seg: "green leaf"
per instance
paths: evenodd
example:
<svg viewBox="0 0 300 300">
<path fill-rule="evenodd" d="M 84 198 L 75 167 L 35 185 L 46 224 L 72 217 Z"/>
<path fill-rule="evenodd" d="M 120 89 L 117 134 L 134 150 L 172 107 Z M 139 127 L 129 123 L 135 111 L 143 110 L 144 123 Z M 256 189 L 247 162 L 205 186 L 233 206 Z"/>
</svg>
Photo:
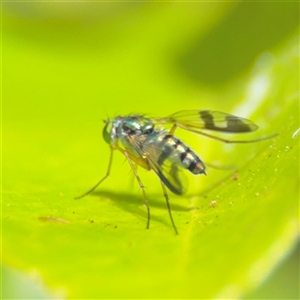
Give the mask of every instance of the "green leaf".
<svg viewBox="0 0 300 300">
<path fill-rule="evenodd" d="M 183 47 L 178 36 L 185 38 L 186 33 L 201 35 L 233 10 L 233 6 L 207 5 L 202 18 L 193 13 L 193 5 L 183 8 L 163 6 L 158 9 L 134 12 L 133 25 L 125 22 L 132 11 L 124 11 L 120 17 L 125 23 L 99 21 L 98 34 L 102 37 L 103 45 L 97 40 L 93 49 L 84 31 L 78 35 L 85 45 L 76 44 L 76 27 L 73 23 L 74 36 L 67 40 L 74 43 L 74 52 L 66 53 L 57 49 L 71 50 L 65 39 L 70 31 L 66 27 L 60 32 L 60 24 L 44 22 L 42 27 L 30 32 L 30 38 L 20 49 L 16 46 L 24 32 L 21 25 L 14 27 L 13 15 L 5 14 L 3 84 L 3 157 L 2 250 L 5 275 L 19 270 L 31 277 L 42 279 L 55 297 L 82 298 L 238 298 L 255 289 L 295 245 L 298 233 L 299 151 L 299 119 L 298 36 L 281 38 L 279 45 L 270 42 L 268 53 L 262 46 L 252 51 L 252 56 L 256 53 L 255 64 L 244 66 L 242 73 L 231 72 L 236 84 L 222 82 L 216 87 L 203 86 L 203 91 L 175 72 L 169 75 L 169 67 L 161 55 L 173 46 L 179 51 Z M 210 108 L 248 117 L 261 127 L 257 133 L 230 139 L 252 139 L 279 133 L 275 138 L 255 143 L 227 145 L 178 131 L 178 135 L 210 164 L 220 166 L 220 170 L 208 167 L 208 176 L 189 176 L 189 193 L 182 198 L 169 194 L 173 216 L 180 234 L 176 236 L 170 222 L 159 180 L 154 173 L 138 169 L 149 197 L 151 212 L 151 229 L 146 231 L 146 213 L 141 192 L 121 154 L 116 152 L 110 177 L 92 194 L 80 200 L 73 199 L 95 183 L 106 173 L 110 149 L 101 138 L 102 119 L 106 118 L 105 106 L 113 118 L 116 113 L 149 112 L 162 117 L 178 110 L 190 108 L 197 109 Z M 17 298 L 7 278 L 2 293 L 7 298 Z M 111 38 L 105 35 L 105 26 L 114 30 Z M 178 35 L 167 39 L 171 30 L 178 29 Z M 34 25 L 19 20 L 27 29 Z M 96 38 L 92 29 L 87 35 L 91 38 Z M 48 41 L 43 34 L 48 27 Z M 170 27 L 162 27 L 167 20 Z M 199 97 L 209 102 L 199 102 Z M 39 50 L 32 45 L 40 45 Z M 218 101 L 221 94 L 223 102 Z M 149 48 L 147 42 L 154 46 Z"/>
</svg>

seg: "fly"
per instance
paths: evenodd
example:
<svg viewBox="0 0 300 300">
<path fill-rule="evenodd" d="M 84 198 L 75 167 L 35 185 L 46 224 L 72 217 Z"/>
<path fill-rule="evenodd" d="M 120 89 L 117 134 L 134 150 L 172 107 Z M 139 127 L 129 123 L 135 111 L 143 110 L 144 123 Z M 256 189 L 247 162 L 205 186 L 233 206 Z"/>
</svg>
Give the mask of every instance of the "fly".
<svg viewBox="0 0 300 300">
<path fill-rule="evenodd" d="M 137 165 L 147 170 L 153 170 L 160 180 L 170 219 L 173 227 L 176 234 L 179 234 L 173 219 L 167 189 L 175 194 L 182 195 L 186 191 L 181 171 L 185 169 L 195 175 L 205 174 L 205 165 L 200 156 L 174 135 L 177 128 L 181 128 L 185 130 L 211 138 L 226 143 L 248 143 L 261 141 L 274 137 L 276 134 L 266 137 L 250 140 L 229 140 L 209 134 L 205 130 L 227 133 L 246 133 L 255 131 L 259 128 L 250 120 L 221 112 L 205 110 L 183 110 L 164 118 L 149 118 L 142 115 L 137 115 L 119 116 L 111 120 L 106 120 L 103 130 L 103 138 L 109 145 L 111 150 L 107 173 L 96 185 L 80 196 L 74 199 L 79 199 L 87 195 L 96 189 L 110 174 L 113 158 L 114 150 L 118 150 L 125 156 L 142 191 L 147 212 L 147 223 L 146 228 L 150 229 L 150 208 L 144 185 L 138 174 L 136 166 Z M 171 125 L 171 130 L 164 127 L 169 124 Z"/>
</svg>

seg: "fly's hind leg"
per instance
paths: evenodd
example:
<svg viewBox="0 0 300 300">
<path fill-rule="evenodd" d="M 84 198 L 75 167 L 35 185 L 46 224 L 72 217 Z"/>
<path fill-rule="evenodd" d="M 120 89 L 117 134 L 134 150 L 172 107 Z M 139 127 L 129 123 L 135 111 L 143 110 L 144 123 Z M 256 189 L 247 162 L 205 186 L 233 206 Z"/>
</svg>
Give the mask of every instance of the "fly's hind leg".
<svg viewBox="0 0 300 300">
<path fill-rule="evenodd" d="M 175 123 L 170 130 L 168 134 L 170 135 L 174 135 L 175 132 L 177 128 L 177 126 Z"/>
<path fill-rule="evenodd" d="M 134 163 L 130 157 L 127 151 L 123 150 L 125 151 L 122 151 L 126 158 L 132 170 L 134 175 L 138 182 L 140 187 L 142 190 L 144 198 L 146 209 L 147 207 L 147 224 L 146 228 L 149 229 L 150 227 L 150 211 L 149 202 L 145 192 L 145 187 L 140 178 L 138 174 L 135 166 Z"/>
<path fill-rule="evenodd" d="M 163 191 L 164 196 L 166 200 L 167 207 L 170 219 L 176 235 L 178 235 L 178 231 L 176 227 L 175 223 L 173 219 L 170 205 L 169 201 L 169 197 L 167 191 L 167 190 L 163 182 L 161 180 L 161 183 Z"/>
<path fill-rule="evenodd" d="M 232 140 L 226 139 L 216 136 L 209 134 L 200 130 L 195 129 L 183 126 L 180 127 L 191 132 L 202 135 L 209 138 L 214 139 L 218 141 L 230 144 L 235 143 L 239 143 L 243 144 L 250 143 L 258 142 L 270 139 L 278 135 L 278 133 L 276 133 L 266 137 L 262 137 L 250 140 Z M 172 127 L 171 131 L 172 131 L 174 126 L 176 126 L 176 124 Z M 174 130 L 175 131 L 176 127 Z"/>
<path fill-rule="evenodd" d="M 113 148 L 111 148 L 110 159 L 109 158 L 109 163 L 106 175 L 94 186 L 87 191 L 83 194 L 74 198 L 75 200 L 80 199 L 84 197 L 94 191 L 103 181 L 109 177 L 112 163 L 113 157 Z"/>
</svg>

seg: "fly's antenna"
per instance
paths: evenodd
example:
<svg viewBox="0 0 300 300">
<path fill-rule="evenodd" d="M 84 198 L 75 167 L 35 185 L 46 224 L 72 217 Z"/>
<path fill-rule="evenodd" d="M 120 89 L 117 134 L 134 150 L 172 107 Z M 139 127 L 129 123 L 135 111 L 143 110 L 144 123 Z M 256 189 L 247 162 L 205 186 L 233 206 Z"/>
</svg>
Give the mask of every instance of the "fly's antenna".
<svg viewBox="0 0 300 300">
<path fill-rule="evenodd" d="M 106 117 L 107 120 L 109 118 L 106 105 L 104 102 L 104 106 L 103 109 L 105 113 Z"/>
</svg>

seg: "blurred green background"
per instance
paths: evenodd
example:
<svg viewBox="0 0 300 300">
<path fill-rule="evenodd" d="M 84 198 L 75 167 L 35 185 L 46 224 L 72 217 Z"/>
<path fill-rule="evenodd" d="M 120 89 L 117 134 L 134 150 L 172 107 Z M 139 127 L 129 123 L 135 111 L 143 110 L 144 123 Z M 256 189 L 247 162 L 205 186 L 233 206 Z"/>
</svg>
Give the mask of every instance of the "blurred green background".
<svg viewBox="0 0 300 300">
<path fill-rule="evenodd" d="M 295 2 L 198 2 L 183 3 L 169 2 L 2 2 L 2 138 L 3 142 L 2 167 L 2 213 L 3 299 L 82 298 L 94 299 L 115 298 L 206 298 L 299 299 L 299 258 L 297 244 L 299 217 L 299 136 L 296 132 L 299 126 L 299 4 Z M 212 109 L 248 117 L 262 128 L 249 136 L 231 137 L 238 139 L 251 139 L 279 132 L 279 136 L 272 140 L 248 145 L 225 145 L 179 131 L 178 135 L 198 152 L 205 161 L 229 170 L 209 169 L 206 178 L 189 178 L 189 192 L 184 198 L 170 195 L 174 218 L 180 233 L 178 237 L 174 236 L 160 188 L 160 183 L 154 174 L 140 171 L 149 196 L 152 211 L 151 230 L 145 231 L 146 217 L 140 190 L 132 178 L 124 158 L 116 153 L 111 177 L 92 195 L 76 202 L 73 198 L 90 187 L 105 174 L 110 150 L 101 137 L 103 119 L 121 114 L 138 113 L 162 117 L 182 109 Z M 210 206 L 211 201 L 217 201 L 217 207 Z M 280 263 L 285 263 L 273 274 Z"/>
</svg>

